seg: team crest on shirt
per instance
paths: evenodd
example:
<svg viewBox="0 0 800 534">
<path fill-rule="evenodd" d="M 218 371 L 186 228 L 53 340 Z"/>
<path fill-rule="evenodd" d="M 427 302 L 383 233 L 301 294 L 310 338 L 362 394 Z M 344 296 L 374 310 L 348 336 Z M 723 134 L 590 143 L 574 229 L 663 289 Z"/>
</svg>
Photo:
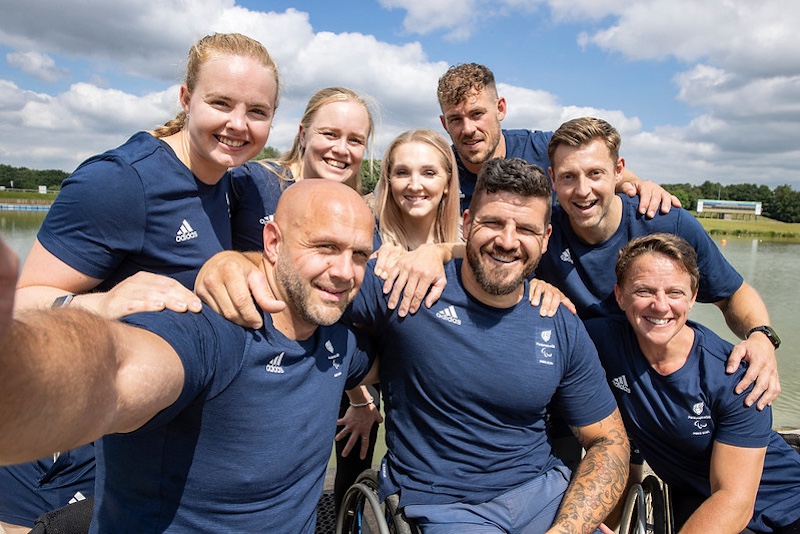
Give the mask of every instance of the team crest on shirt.
<svg viewBox="0 0 800 534">
<path fill-rule="evenodd" d="M 540 332 L 541 341 L 537 341 L 536 345 L 539 349 L 541 355 L 538 359 L 538 363 L 551 366 L 554 365 L 553 358 L 553 351 L 556 347 L 551 342 L 552 330 L 545 330 Z"/>
<path fill-rule="evenodd" d="M 324 344 L 325 348 L 330 354 L 328 357 L 334 369 L 338 370 L 341 364 L 338 360 L 340 357 L 340 353 L 336 352 L 330 340 L 327 340 Z M 341 375 L 341 372 L 336 372 L 335 376 Z"/>
<path fill-rule="evenodd" d="M 703 413 L 704 407 L 704 401 L 703 403 L 702 401 L 697 403 L 692 406 L 692 411 L 697 415 L 699 415 Z"/>
<path fill-rule="evenodd" d="M 552 334 L 552 330 L 546 330 L 541 332 L 541 337 L 544 342 L 549 342 L 551 338 Z"/>
</svg>

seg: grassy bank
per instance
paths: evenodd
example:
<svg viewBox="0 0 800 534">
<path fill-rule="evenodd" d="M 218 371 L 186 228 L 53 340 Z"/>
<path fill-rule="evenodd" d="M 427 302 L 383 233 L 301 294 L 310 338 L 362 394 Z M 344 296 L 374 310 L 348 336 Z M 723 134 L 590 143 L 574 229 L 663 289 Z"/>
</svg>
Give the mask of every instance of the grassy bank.
<svg viewBox="0 0 800 534">
<path fill-rule="evenodd" d="M 710 235 L 723 235 L 735 237 L 754 237 L 759 239 L 800 242 L 800 223 L 784 223 L 761 216 L 756 220 L 731 220 L 704 218 L 697 219 Z"/>
<path fill-rule="evenodd" d="M 33 191 L 0 191 L 0 203 L 13 204 L 38 204 L 42 205 L 51 204 L 55 199 L 57 195 L 57 191 L 54 191 L 43 194 Z"/>
</svg>

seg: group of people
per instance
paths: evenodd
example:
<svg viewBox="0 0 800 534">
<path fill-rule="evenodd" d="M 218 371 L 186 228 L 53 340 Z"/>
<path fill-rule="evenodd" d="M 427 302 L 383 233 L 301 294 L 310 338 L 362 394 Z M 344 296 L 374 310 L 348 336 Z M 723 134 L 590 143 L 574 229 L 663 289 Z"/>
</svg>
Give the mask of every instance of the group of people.
<svg viewBox="0 0 800 534">
<path fill-rule="evenodd" d="M 611 527 L 626 486 L 641 476 L 643 459 L 675 489 L 684 532 L 800 532 L 800 457 L 771 430 L 770 404 L 780 392 L 775 353 L 779 341 L 760 296 L 730 266 L 696 220 L 662 189 L 627 170 L 616 129 L 601 119 L 577 118 L 551 132 L 501 129 L 507 107 L 488 68 L 474 64 L 456 65 L 441 77 L 438 89 L 442 125 L 451 139 L 425 128 L 402 133 L 386 148 L 372 210 L 360 196 L 359 170 L 375 131 L 368 99 L 344 87 L 325 88 L 311 97 L 290 152 L 275 161 L 250 161 L 266 144 L 279 92 L 278 70 L 261 44 L 240 34 L 213 34 L 192 46 L 177 119 L 84 163 L 66 180 L 13 289 L 17 265 L 4 249 L 0 427 L 0 493 L 0 525 L 25 532 L 39 513 L 94 494 L 93 532 L 168 532 L 235 531 L 312 532 L 333 437 L 341 441 L 340 453 L 370 465 L 380 396 L 385 404 L 387 453 L 380 470 L 382 495 L 399 492 L 404 513 L 425 532 L 590 532 Z M 740 342 L 735 348 L 686 318 L 694 301 L 717 303 Z M 571 455 L 553 447 L 561 438 L 558 420 L 576 439 Z"/>
</svg>

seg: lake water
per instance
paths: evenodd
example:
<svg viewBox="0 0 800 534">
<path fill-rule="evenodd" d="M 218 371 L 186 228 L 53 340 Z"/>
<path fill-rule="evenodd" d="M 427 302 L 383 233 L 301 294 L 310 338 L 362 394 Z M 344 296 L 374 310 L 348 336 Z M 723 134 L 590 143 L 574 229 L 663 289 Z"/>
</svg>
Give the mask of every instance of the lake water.
<svg viewBox="0 0 800 534">
<path fill-rule="evenodd" d="M 774 405 L 774 425 L 800 428 L 800 322 L 798 318 L 800 314 L 800 271 L 797 266 L 800 255 L 800 244 L 768 241 L 746 238 L 724 238 L 716 237 L 715 241 L 727 259 L 761 295 L 770 312 L 772 324 L 782 339 L 782 344 L 777 353 L 783 392 Z M 31 247 L 45 214 L 41 212 L 22 212 L 0 211 L 0 234 L 18 254 L 22 262 Z M 695 306 L 691 318 L 708 326 L 724 338 L 735 343 L 737 338 L 728 330 L 721 312 L 713 305 L 703 304 Z"/>
</svg>

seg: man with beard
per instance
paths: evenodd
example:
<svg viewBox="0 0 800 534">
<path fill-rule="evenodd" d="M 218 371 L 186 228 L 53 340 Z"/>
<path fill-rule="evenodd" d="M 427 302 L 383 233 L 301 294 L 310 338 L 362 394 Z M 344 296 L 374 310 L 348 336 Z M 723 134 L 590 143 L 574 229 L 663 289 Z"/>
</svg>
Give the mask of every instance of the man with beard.
<svg viewBox="0 0 800 534">
<path fill-rule="evenodd" d="M 22 313 L 11 325 L 0 356 L 0 383 L 4 384 L 0 419 L 0 464 L 30 460 L 98 439 L 97 486 L 92 532 L 313 532 L 342 391 L 363 381 L 370 367 L 368 343 L 337 321 L 360 287 L 372 246 L 373 216 L 356 192 L 342 184 L 326 180 L 307 180 L 287 190 L 279 202 L 274 220 L 265 226 L 262 270 L 271 298 L 286 302 L 283 311 L 263 315 L 264 325 L 259 331 L 234 325 L 205 307 L 200 314 L 183 314 L 169 311 L 131 315 L 122 322 L 109 321 L 75 308 Z"/>
<path fill-rule="evenodd" d="M 469 206 L 479 171 L 485 162 L 496 157 L 520 158 L 545 170 L 549 167 L 548 144 L 553 132 L 523 129 L 501 129 L 501 123 L 507 112 L 507 103 L 504 97 L 498 95 L 494 74 L 486 66 L 474 63 L 452 65 L 438 80 L 437 97 L 441 109 L 440 122 L 451 138 L 459 172 L 462 211 Z M 626 168 L 623 178 L 618 185 L 618 192 L 640 197 L 640 213 L 653 217 L 661 205 L 661 211 L 668 212 L 672 206 L 680 207 L 679 201 L 657 184 L 641 179 Z"/>
<path fill-rule="evenodd" d="M 386 409 L 386 437 L 388 452 L 381 469 L 381 496 L 399 492 L 406 516 L 417 522 L 424 532 L 450 532 L 460 528 L 475 532 L 590 532 L 601 523 L 618 499 L 627 476 L 628 440 L 594 348 L 579 319 L 562 307 L 551 317 L 543 317 L 528 301 L 528 279 L 546 248 L 550 232 L 551 189 L 544 171 L 519 159 L 492 159 L 482 167 L 471 203 L 462 220 L 468 258 L 452 260 L 444 267 L 449 282 L 436 305 L 405 317 L 388 308 L 380 278 L 369 272 L 345 319 L 373 329 L 381 358 L 380 375 Z M 570 483 L 571 472 L 553 455 L 545 430 L 545 407 L 557 398 L 570 425 L 587 452 Z"/>
</svg>

